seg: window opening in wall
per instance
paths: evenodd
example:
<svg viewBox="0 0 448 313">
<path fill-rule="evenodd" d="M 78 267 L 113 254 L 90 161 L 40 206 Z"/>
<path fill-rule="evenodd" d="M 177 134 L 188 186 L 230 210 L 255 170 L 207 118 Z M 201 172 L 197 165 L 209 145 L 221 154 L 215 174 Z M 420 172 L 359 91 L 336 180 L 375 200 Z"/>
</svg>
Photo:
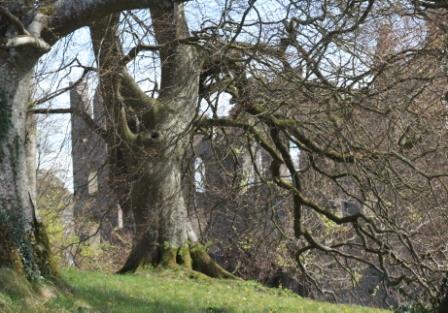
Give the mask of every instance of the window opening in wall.
<svg viewBox="0 0 448 313">
<path fill-rule="evenodd" d="M 255 158 L 256 160 L 256 164 L 257 168 L 260 173 L 263 172 L 263 157 L 261 149 L 257 149 L 256 152 Z"/>
<path fill-rule="evenodd" d="M 244 165 L 245 169 L 245 171 L 247 174 L 247 180 L 249 185 L 251 185 L 259 182 L 259 178 L 257 173 L 262 174 L 264 170 L 263 167 L 263 157 L 261 149 L 255 144 L 252 144 L 251 147 L 252 157 L 249 155 L 247 156 L 247 160 Z M 255 169 L 256 166 L 257 172 Z M 253 156 L 253 161 L 252 159 Z"/>
<path fill-rule="evenodd" d="M 92 195 L 98 192 L 98 185 L 97 172 L 96 170 L 92 170 L 89 172 L 88 183 L 88 191 L 89 195 Z"/>
<path fill-rule="evenodd" d="M 300 165 L 300 159 L 301 151 L 297 144 L 290 140 L 289 143 L 289 149 L 290 155 L 292 159 L 295 169 L 299 169 Z"/>
<path fill-rule="evenodd" d="M 117 220 L 117 228 L 119 229 L 123 229 L 124 225 L 123 216 L 123 211 L 120 206 L 121 205 L 117 205 L 117 210 L 118 208 L 117 213 L 118 213 Z"/>
<path fill-rule="evenodd" d="M 197 157 L 194 162 L 194 181 L 195 191 L 200 193 L 204 193 L 206 191 L 205 184 L 205 166 L 203 161 L 201 158 Z"/>
</svg>

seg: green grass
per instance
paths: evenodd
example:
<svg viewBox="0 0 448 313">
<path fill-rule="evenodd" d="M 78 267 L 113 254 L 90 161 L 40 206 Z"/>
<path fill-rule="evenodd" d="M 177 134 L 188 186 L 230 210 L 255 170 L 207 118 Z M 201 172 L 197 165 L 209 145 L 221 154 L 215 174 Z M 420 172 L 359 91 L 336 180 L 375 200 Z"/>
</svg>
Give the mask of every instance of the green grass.
<svg viewBox="0 0 448 313">
<path fill-rule="evenodd" d="M 53 299 L 47 289 L 47 297 L 39 297 L 40 301 L 33 299 L 24 300 L 23 296 L 28 293 L 29 288 L 20 287 L 20 293 L 10 290 L 0 289 L 0 312 L 25 312 L 54 313 L 58 312 L 89 313 L 275 313 L 331 313 L 358 313 L 369 312 L 384 313 L 388 311 L 362 307 L 341 305 L 336 305 L 304 299 L 286 290 L 266 288 L 254 282 L 250 282 L 209 279 L 200 275 L 189 275 L 183 272 L 159 271 L 146 272 L 133 275 L 115 275 L 93 272 L 65 271 L 62 276 L 73 289 L 72 293 L 60 292 L 58 296 Z M 46 299 L 45 303 L 42 298 Z"/>
</svg>

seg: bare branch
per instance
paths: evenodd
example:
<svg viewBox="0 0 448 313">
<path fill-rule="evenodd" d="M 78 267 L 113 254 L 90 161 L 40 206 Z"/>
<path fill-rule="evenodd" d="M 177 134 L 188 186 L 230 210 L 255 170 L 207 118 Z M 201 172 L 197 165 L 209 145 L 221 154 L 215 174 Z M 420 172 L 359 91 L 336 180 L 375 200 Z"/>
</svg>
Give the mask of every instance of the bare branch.
<svg viewBox="0 0 448 313">
<path fill-rule="evenodd" d="M 6 48 L 18 48 L 31 47 L 35 48 L 44 52 L 48 52 L 51 48 L 50 45 L 43 40 L 37 37 L 30 35 L 22 35 L 7 40 L 6 44 Z"/>
<path fill-rule="evenodd" d="M 6 8 L 1 6 L 0 7 L 0 15 L 1 15 L 7 18 L 16 28 L 19 34 L 20 35 L 24 35 L 29 36 L 30 34 L 26 29 L 22 22 Z"/>
<path fill-rule="evenodd" d="M 97 1 L 83 0 L 76 1 L 68 0 L 58 0 L 54 5 L 54 13 L 49 18 L 49 26 L 43 35 L 43 36 L 47 41 L 52 43 L 62 36 L 66 35 L 83 26 L 87 26 L 91 22 L 99 19 L 110 14 L 126 10 L 139 9 L 147 8 L 151 5 L 171 6 L 172 2 L 168 0 L 129 0 L 125 1 L 119 0 L 101 0 Z"/>
<path fill-rule="evenodd" d="M 29 113 L 34 114 L 71 114 L 75 112 L 73 110 L 69 108 L 53 109 L 47 108 L 49 109 L 33 109 L 28 111 Z"/>
<path fill-rule="evenodd" d="M 138 45 L 134 47 L 129 51 L 127 55 L 122 58 L 121 62 L 124 66 L 125 65 L 134 59 L 140 52 L 145 51 L 149 51 L 156 52 L 160 50 L 161 46 L 156 45 L 152 45 L 138 44 Z"/>
</svg>

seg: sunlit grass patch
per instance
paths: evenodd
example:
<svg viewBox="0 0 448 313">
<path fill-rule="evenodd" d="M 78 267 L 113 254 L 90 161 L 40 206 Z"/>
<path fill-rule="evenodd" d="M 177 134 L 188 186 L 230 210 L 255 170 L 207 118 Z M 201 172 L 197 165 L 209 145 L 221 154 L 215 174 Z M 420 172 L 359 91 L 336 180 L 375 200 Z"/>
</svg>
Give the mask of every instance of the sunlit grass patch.
<svg viewBox="0 0 448 313">
<path fill-rule="evenodd" d="M 30 303 L 26 309 L 17 297 L 10 296 L 5 292 L 0 291 L 0 312 L 2 312 L 2 302 L 14 309 L 20 308 L 20 312 L 41 312 L 62 313 L 66 312 L 103 313 L 290 313 L 382 313 L 387 311 L 357 306 L 337 305 L 304 299 L 287 290 L 264 287 L 258 283 L 232 280 L 220 280 L 212 279 L 202 275 L 195 275 L 187 272 L 167 271 L 149 271 L 131 275 L 116 275 L 97 272 L 82 272 L 72 270 L 63 272 L 64 279 L 74 288 L 72 293 L 59 293 L 57 298 L 48 300 L 45 304 Z M 3 310 L 7 313 L 16 311 Z"/>
</svg>

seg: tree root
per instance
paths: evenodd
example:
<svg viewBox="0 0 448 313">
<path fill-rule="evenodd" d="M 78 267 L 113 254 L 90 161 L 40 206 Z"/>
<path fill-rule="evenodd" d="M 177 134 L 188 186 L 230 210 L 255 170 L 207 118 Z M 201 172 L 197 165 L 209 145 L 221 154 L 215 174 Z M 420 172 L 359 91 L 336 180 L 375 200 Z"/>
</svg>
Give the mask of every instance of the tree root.
<svg viewBox="0 0 448 313">
<path fill-rule="evenodd" d="M 151 264 L 151 260 L 157 259 L 157 250 L 154 244 L 154 237 L 149 233 L 147 233 L 139 239 L 137 243 L 132 249 L 125 263 L 121 269 L 116 274 L 134 273 L 141 265 Z"/>
<path fill-rule="evenodd" d="M 199 245 L 195 245 L 190 248 L 190 250 L 193 262 L 193 269 L 214 278 L 229 279 L 240 279 L 234 275 L 226 270 L 215 261 L 212 259 L 203 246 Z"/>
<path fill-rule="evenodd" d="M 150 262 L 155 266 L 162 268 L 173 269 L 180 266 L 186 270 L 193 270 L 204 274 L 212 278 L 227 279 L 239 279 L 239 278 L 226 270 L 210 257 L 204 246 L 197 244 L 192 245 L 186 245 L 179 248 L 175 248 L 167 246 L 163 247 L 156 262 Z M 137 249 L 133 249 L 125 265 L 117 273 L 121 274 L 130 272 L 134 272 L 142 265 L 146 264 L 143 257 L 146 254 L 141 251 L 138 254 Z"/>
</svg>

